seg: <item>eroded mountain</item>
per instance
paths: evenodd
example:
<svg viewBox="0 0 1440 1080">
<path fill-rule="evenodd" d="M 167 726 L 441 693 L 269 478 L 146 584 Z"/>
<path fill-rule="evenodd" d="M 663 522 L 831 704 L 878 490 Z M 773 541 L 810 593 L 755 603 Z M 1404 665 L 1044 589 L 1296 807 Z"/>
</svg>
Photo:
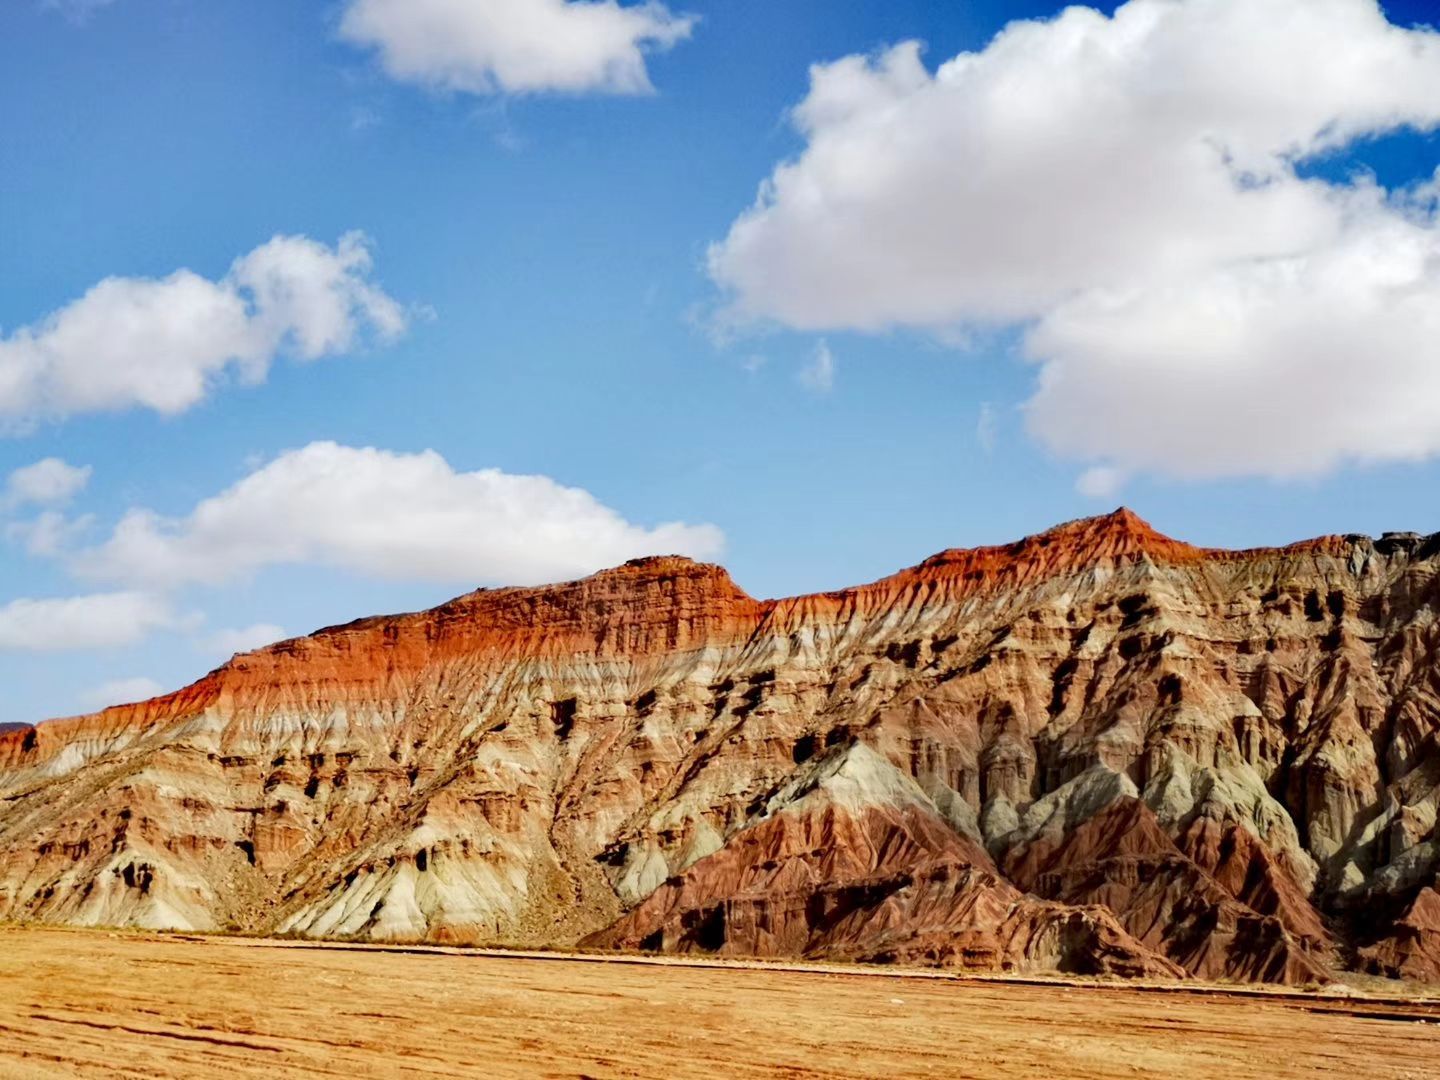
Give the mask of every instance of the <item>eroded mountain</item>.
<svg viewBox="0 0 1440 1080">
<path fill-rule="evenodd" d="M 934 964 L 974 969 L 1322 982 L 1345 970 L 1440 979 L 1440 655 L 1440 536 L 1327 537 L 1279 549 L 1223 552 L 1171 541 L 1124 509 L 1000 547 L 950 551 L 870 586 L 776 601 L 752 600 L 720 568 L 671 557 L 642 559 L 567 585 L 478 591 L 424 613 L 362 620 L 240 656 L 185 690 L 152 701 L 0 735 L 0 919 L 384 939 L 564 945 Z"/>
</svg>

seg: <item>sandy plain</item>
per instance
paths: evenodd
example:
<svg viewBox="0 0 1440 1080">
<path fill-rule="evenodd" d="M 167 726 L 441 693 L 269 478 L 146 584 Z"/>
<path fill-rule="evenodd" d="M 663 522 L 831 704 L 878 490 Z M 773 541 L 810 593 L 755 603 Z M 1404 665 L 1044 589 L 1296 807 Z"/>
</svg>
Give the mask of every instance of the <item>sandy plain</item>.
<svg viewBox="0 0 1440 1080">
<path fill-rule="evenodd" d="M 308 944 L 229 938 L 0 927 L 0 1077 L 273 1077 L 277 1076 L 557 1078 L 714 1077 L 1266 1077 L 1339 1075 L 1419 1078 L 1440 1076 L 1440 1000 L 1420 995 L 1244 992 L 1220 989 L 957 978 L 926 972 Z"/>
</svg>

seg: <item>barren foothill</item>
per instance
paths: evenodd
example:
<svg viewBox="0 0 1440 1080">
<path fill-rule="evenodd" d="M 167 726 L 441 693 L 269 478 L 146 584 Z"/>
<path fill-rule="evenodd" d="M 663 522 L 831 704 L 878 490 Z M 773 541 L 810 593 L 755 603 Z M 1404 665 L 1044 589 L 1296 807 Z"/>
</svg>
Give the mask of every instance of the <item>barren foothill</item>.
<svg viewBox="0 0 1440 1080">
<path fill-rule="evenodd" d="M 1148 1076 L 1266 1077 L 1359 1074 L 1375 1077 L 1428 1077 L 1440 1070 L 1440 1000 L 1389 996 L 1231 991 L 1217 987 L 1096 984 L 954 978 L 930 972 L 484 952 L 49 929 L 0 928 L 0 1077 L 375 1076 L 593 1077 Z"/>
</svg>

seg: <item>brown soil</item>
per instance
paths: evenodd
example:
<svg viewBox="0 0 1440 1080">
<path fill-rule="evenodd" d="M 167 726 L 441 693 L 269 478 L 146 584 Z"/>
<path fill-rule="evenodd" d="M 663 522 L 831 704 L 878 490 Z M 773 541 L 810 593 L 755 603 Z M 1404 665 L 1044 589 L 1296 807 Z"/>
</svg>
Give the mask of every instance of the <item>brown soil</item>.
<svg viewBox="0 0 1440 1080">
<path fill-rule="evenodd" d="M 414 949 L 63 930 L 0 928 L 0 1077 L 424 1076 L 531 1077 L 978 1077 L 1225 1076 L 1231 1078 L 1335 1074 L 1421 1078 L 1440 1074 L 1440 1001 L 1369 994 L 1238 992 L 1213 987 L 1074 984 L 954 978 L 936 973 Z"/>
</svg>

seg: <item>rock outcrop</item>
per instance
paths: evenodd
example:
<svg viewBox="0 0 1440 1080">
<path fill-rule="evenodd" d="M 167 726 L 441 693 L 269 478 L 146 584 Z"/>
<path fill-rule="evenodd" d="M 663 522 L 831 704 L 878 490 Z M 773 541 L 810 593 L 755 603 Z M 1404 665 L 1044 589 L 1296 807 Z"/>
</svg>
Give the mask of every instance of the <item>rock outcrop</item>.
<svg viewBox="0 0 1440 1080">
<path fill-rule="evenodd" d="M 1062 971 L 1290 982 L 1321 982 L 1343 969 L 1440 980 L 1440 536 L 1327 537 L 1279 549 L 1220 552 L 1170 540 L 1124 509 L 1000 547 L 947 552 L 870 586 L 770 602 L 751 599 L 719 568 L 672 557 L 644 559 L 557 587 L 477 591 L 425 613 L 362 620 L 240 656 L 185 690 L 144 703 L 0 734 L 0 919 L 413 940 L 590 946 L 939 964 L 975 970 Z"/>
</svg>

